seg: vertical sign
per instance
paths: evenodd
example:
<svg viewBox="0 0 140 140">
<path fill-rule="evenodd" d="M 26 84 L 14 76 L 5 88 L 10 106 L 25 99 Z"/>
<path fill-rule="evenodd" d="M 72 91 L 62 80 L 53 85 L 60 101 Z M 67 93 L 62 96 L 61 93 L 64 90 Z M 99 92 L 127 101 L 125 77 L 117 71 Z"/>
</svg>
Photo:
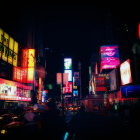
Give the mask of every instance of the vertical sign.
<svg viewBox="0 0 140 140">
<path fill-rule="evenodd" d="M 78 72 L 74 72 L 74 86 L 79 86 L 80 84 L 80 73 Z"/>
<path fill-rule="evenodd" d="M 73 88 L 72 84 L 73 86 L 72 77 L 72 59 L 70 58 L 64 58 L 64 73 L 67 73 L 68 75 L 68 80 L 67 84 L 65 84 L 63 91 L 63 93 L 72 93 L 72 86 Z"/>
<path fill-rule="evenodd" d="M 22 65 L 23 69 L 27 69 L 27 83 L 33 83 L 34 81 L 34 73 L 35 59 L 35 49 L 24 49 L 23 52 L 23 57 L 22 55 L 23 60 Z M 24 79 L 26 79 L 25 76 L 24 74 Z M 24 73 L 25 74 L 26 74 L 25 70 Z"/>
<path fill-rule="evenodd" d="M 130 65 L 130 60 L 129 59 L 127 60 L 120 65 L 120 68 L 121 80 L 122 85 L 128 84 L 132 82 L 131 70 Z"/>
<path fill-rule="evenodd" d="M 63 73 L 63 84 L 68 84 L 68 75 L 70 74 L 66 73 Z"/>
<path fill-rule="evenodd" d="M 2 59 L 7 62 L 7 59 L 8 49 L 9 35 L 5 32 L 4 31 L 4 36 L 3 43 L 5 50 L 4 48 L 4 53 L 2 53 Z"/>
<path fill-rule="evenodd" d="M 62 73 L 57 73 L 56 76 L 57 80 L 56 78 L 57 81 L 57 84 L 62 84 Z"/>
<path fill-rule="evenodd" d="M 140 23 L 139 21 L 138 28 L 138 39 L 140 39 Z"/>
<path fill-rule="evenodd" d="M 28 66 L 28 49 L 23 49 L 22 58 L 22 67 L 27 68 Z"/>
<path fill-rule="evenodd" d="M 18 54 L 17 56 L 18 50 L 18 44 L 15 40 L 14 45 L 14 55 L 15 53 L 13 60 L 13 66 L 17 66 Z"/>
<path fill-rule="evenodd" d="M 8 59 L 8 63 L 12 64 L 13 62 L 12 55 L 12 51 L 14 47 L 14 40 L 11 36 L 10 38 L 9 45 L 9 52 Z"/>
<path fill-rule="evenodd" d="M 3 31 L 4 30 L 0 29 L 0 59 L 3 51 L 4 51 L 3 48 L 2 41 Z"/>
</svg>

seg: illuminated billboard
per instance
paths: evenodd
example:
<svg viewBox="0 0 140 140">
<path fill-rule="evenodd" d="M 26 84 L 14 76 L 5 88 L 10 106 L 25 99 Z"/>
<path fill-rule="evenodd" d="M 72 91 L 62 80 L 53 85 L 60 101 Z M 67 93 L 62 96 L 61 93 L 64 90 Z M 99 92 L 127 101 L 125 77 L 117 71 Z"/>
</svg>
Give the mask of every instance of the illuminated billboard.
<svg viewBox="0 0 140 140">
<path fill-rule="evenodd" d="M 57 84 L 62 84 L 62 73 L 58 73 L 57 72 L 56 77 Z"/>
<path fill-rule="evenodd" d="M 68 82 L 63 88 L 63 92 L 64 94 L 67 93 L 72 93 L 72 82 Z"/>
<path fill-rule="evenodd" d="M 131 98 L 140 97 L 140 85 L 131 85 L 127 86 L 121 86 L 120 90 L 121 88 L 121 91 L 122 98 Z"/>
<path fill-rule="evenodd" d="M 48 90 L 43 90 L 42 93 L 42 102 L 44 102 L 45 103 L 47 99 L 47 96 Z"/>
<path fill-rule="evenodd" d="M 14 81 L 7 80 L 0 78 L 0 100 L 11 100 L 26 101 L 31 101 L 31 97 L 30 92 L 32 89 L 32 87 L 21 84 L 17 82 L 12 82 Z"/>
<path fill-rule="evenodd" d="M 73 90 L 73 96 L 78 96 L 78 90 Z"/>
<path fill-rule="evenodd" d="M 108 46 L 110 45 L 104 45 L 106 46 L 102 46 L 100 47 L 101 61 L 101 70 L 104 69 L 111 69 L 115 68 L 120 64 L 119 53 L 118 46 L 116 45 L 113 46 L 113 45 Z"/>
<path fill-rule="evenodd" d="M 64 71 L 63 78 L 66 78 L 62 80 L 66 82 L 62 84 L 64 84 L 63 91 L 63 93 L 66 93 L 64 94 L 68 93 L 72 93 L 73 87 L 73 82 L 72 82 L 73 80 L 72 76 L 73 78 L 72 73 L 72 59 L 70 58 L 64 58 Z"/>
<path fill-rule="evenodd" d="M 22 69 L 19 67 L 13 67 L 13 80 L 20 82 L 22 82 Z"/>
<path fill-rule="evenodd" d="M 72 69 L 72 59 L 70 58 L 64 58 L 64 69 Z"/>
<path fill-rule="evenodd" d="M 5 32 L 0 28 L 0 59 L 1 59 L 5 61 L 14 66 L 17 66 L 18 56 L 18 42 L 17 42 Z"/>
<path fill-rule="evenodd" d="M 120 65 L 120 70 L 121 80 L 121 84 L 124 85 L 131 83 L 132 83 L 131 69 L 130 66 L 130 59 L 127 60 Z"/>
<path fill-rule="evenodd" d="M 96 74 L 94 78 L 95 86 L 95 92 L 99 91 L 103 92 L 101 91 L 107 91 L 107 86 L 108 74 Z"/>
<path fill-rule="evenodd" d="M 24 67 L 28 68 L 26 67 L 30 68 L 28 67 L 34 67 L 35 63 L 35 49 L 25 49 L 23 50 L 22 59 L 22 67 L 26 68 Z"/>
<path fill-rule="evenodd" d="M 72 70 L 64 70 L 64 73 L 68 73 L 68 81 L 72 81 Z"/>
<path fill-rule="evenodd" d="M 70 74 L 66 73 L 63 73 L 63 84 L 67 84 L 68 82 L 68 75 Z"/>
<path fill-rule="evenodd" d="M 35 59 L 35 49 L 24 49 L 22 55 L 22 69 L 25 69 L 23 70 L 27 69 L 27 71 L 23 71 L 27 73 L 24 73 L 24 79 L 27 79 L 23 81 L 27 83 L 33 83 L 34 81 L 34 73 Z M 26 75 L 27 77 L 28 78 L 25 77 Z"/>
</svg>

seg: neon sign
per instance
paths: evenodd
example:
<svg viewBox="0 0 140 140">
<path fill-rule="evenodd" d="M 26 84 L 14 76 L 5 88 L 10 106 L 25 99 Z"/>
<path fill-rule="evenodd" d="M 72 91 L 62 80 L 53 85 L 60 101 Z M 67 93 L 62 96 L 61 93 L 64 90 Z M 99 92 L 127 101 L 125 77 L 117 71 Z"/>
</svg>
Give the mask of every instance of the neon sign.
<svg viewBox="0 0 140 140">
<path fill-rule="evenodd" d="M 120 64 L 119 55 L 118 46 L 102 46 L 100 47 L 101 59 L 101 69 L 111 69 L 115 68 Z"/>
<path fill-rule="evenodd" d="M 34 73 L 35 59 L 35 49 L 25 49 L 23 50 L 22 59 L 23 57 L 22 61 L 23 59 L 22 64 L 23 69 L 27 69 L 27 71 L 24 71 L 24 80 L 25 78 L 24 82 L 26 80 L 27 83 L 33 83 L 34 79 Z M 25 76 L 26 73 L 27 79 Z"/>
</svg>

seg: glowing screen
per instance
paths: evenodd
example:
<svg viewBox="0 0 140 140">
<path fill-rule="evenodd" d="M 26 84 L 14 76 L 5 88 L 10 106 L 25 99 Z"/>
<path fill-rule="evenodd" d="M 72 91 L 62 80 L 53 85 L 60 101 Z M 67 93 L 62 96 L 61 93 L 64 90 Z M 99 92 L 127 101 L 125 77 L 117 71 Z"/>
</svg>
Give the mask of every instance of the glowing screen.
<svg viewBox="0 0 140 140">
<path fill-rule="evenodd" d="M 64 69 L 72 69 L 72 59 L 70 58 L 65 58 L 64 61 Z"/>
<path fill-rule="evenodd" d="M 111 69 L 115 68 L 120 64 L 119 55 L 118 46 L 102 46 L 100 47 L 101 59 L 101 69 Z"/>
<path fill-rule="evenodd" d="M 121 79 L 121 84 L 124 85 L 132 82 L 132 79 L 130 65 L 130 60 L 129 59 L 127 60 L 120 65 L 120 69 Z"/>
</svg>

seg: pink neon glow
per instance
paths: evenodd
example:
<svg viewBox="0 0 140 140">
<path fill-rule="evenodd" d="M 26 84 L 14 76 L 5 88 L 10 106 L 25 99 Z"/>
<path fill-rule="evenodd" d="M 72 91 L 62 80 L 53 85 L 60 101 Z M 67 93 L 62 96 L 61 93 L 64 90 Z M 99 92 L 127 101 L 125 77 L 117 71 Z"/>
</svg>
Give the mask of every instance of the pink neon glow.
<svg viewBox="0 0 140 140">
<path fill-rule="evenodd" d="M 140 39 L 140 22 L 138 25 L 138 39 Z"/>
<path fill-rule="evenodd" d="M 130 66 L 130 60 L 129 59 L 127 60 L 120 65 L 120 69 L 121 79 L 121 84 L 123 85 L 131 83 L 132 81 L 131 71 Z"/>
<path fill-rule="evenodd" d="M 72 82 L 68 82 L 65 86 L 64 88 L 63 86 L 63 93 L 72 93 Z"/>
<path fill-rule="evenodd" d="M 118 46 L 103 46 L 100 48 L 101 58 L 101 69 L 112 69 L 117 67 L 120 63 L 119 57 Z"/>
</svg>

